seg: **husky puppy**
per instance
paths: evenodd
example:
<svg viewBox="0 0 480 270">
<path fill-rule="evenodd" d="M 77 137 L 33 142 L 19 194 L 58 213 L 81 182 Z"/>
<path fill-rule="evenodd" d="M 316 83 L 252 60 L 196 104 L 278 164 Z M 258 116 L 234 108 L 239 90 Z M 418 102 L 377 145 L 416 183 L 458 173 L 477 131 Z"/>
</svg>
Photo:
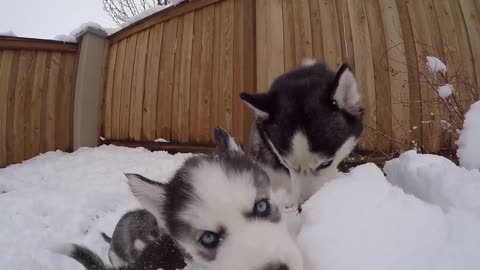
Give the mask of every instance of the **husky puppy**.
<svg viewBox="0 0 480 270">
<path fill-rule="evenodd" d="M 338 172 L 337 166 L 354 148 L 363 128 L 362 120 L 363 110 L 360 104 L 360 97 L 357 87 L 356 80 L 350 68 L 345 64 L 335 73 L 324 64 L 309 59 L 300 67 L 284 74 L 275 79 L 266 93 L 256 94 L 241 93 L 240 98 L 256 112 L 256 118 L 252 127 L 249 153 L 252 157 L 270 176 L 274 189 L 285 189 L 291 196 L 291 206 L 300 205 L 312 196 L 326 182 L 335 177 Z"/>
<path fill-rule="evenodd" d="M 138 258 L 147 245 L 159 239 L 161 235 L 166 233 L 164 230 L 159 228 L 154 216 L 147 211 L 142 209 L 131 211 L 122 216 L 115 229 L 111 238 L 102 232 L 101 236 L 110 244 L 108 255 L 111 264 L 115 267 L 120 267 L 129 264 L 134 263 Z"/>
<path fill-rule="evenodd" d="M 287 229 L 278 206 L 272 197 L 269 177 L 260 167 L 245 155 L 231 137 L 223 129 L 215 129 L 218 154 L 192 156 L 187 160 L 168 183 L 162 184 L 148 179 L 138 174 L 126 174 L 132 193 L 147 211 L 153 214 L 160 228 L 165 228 L 168 234 L 191 256 L 193 261 L 207 270 L 303 270 L 303 265 L 301 255 L 297 246 Z M 90 269 L 98 269 L 87 263 L 93 261 L 92 253 L 85 248 L 69 244 L 60 251 L 85 265 L 90 265 Z"/>
</svg>

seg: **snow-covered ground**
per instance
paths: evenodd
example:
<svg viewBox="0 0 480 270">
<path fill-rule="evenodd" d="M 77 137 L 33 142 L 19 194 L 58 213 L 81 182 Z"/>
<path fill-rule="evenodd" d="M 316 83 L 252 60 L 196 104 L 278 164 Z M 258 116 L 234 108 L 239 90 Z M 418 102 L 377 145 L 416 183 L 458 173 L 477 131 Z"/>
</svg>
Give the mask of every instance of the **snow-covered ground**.
<svg viewBox="0 0 480 270">
<path fill-rule="evenodd" d="M 359 166 L 346 175 L 329 183 L 306 203 L 302 216 L 303 220 L 298 239 L 306 261 L 307 270 L 366 269 L 370 270 L 401 269 L 415 270 L 438 269 L 480 269 L 480 172 L 458 167 L 448 160 L 437 156 L 417 154 L 411 150 L 385 166 L 386 178 L 379 168 L 372 164 Z M 137 208 L 138 204 L 129 193 L 123 172 L 135 172 L 160 181 L 165 181 L 182 163 L 189 154 L 170 155 L 164 152 L 151 152 L 141 148 L 134 149 L 111 146 L 103 146 L 96 148 L 83 148 L 74 153 L 50 152 L 18 165 L 12 165 L 0 171 L 0 240 L 0 269 L 37 270 L 84 269 L 78 263 L 68 258 L 51 253 L 48 248 L 63 242 L 73 242 L 85 244 L 106 259 L 107 246 L 98 233 L 103 231 L 110 235 L 118 220 L 127 210 Z"/>
</svg>

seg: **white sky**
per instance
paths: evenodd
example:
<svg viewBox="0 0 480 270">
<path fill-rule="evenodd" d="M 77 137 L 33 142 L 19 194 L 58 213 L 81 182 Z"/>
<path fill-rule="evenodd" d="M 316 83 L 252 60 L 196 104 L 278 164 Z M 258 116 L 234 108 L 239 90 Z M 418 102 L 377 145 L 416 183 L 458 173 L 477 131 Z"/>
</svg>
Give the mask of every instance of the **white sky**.
<svg viewBox="0 0 480 270">
<path fill-rule="evenodd" d="M 99 24 L 107 28 L 117 26 L 103 9 L 102 0 L 1 0 L 0 9 L 0 32 L 5 32 L 11 30 L 18 36 L 50 39 L 59 34 L 68 34 L 83 23 L 91 21 Z"/>
</svg>

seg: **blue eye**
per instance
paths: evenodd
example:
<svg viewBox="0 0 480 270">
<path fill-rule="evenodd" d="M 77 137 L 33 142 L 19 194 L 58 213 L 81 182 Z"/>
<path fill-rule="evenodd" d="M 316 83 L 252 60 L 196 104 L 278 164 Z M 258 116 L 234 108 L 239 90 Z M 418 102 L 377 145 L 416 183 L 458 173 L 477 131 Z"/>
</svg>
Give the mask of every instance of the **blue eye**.
<svg viewBox="0 0 480 270">
<path fill-rule="evenodd" d="M 257 201 L 254 206 L 254 212 L 255 216 L 264 217 L 266 217 L 270 215 L 271 210 L 269 201 L 266 199 L 262 199 L 264 200 Z"/>
<path fill-rule="evenodd" d="M 211 249 L 216 248 L 219 244 L 221 240 L 220 235 L 216 233 L 209 231 L 205 231 L 201 236 L 199 240 L 200 244 L 204 246 L 206 248 Z"/>
</svg>

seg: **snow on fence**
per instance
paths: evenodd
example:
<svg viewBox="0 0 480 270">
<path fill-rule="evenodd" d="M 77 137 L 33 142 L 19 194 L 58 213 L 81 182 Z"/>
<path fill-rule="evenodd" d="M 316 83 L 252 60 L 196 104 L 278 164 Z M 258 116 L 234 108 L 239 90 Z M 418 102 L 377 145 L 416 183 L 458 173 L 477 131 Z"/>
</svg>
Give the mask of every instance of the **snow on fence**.
<svg viewBox="0 0 480 270">
<path fill-rule="evenodd" d="M 212 144 L 212 128 L 218 125 L 230 130 L 243 144 L 248 142 L 251 116 L 237 95 L 242 91 L 266 91 L 270 82 L 279 74 L 300 64 L 305 57 L 318 57 L 335 69 L 343 62 L 349 63 L 355 70 L 366 108 L 365 112 L 366 128 L 360 144 L 361 150 L 389 152 L 419 144 L 427 151 L 437 152 L 454 145 L 436 123 L 442 112 L 438 107 L 436 92 L 429 90 L 425 56 L 433 55 L 441 59 L 459 74 L 467 74 L 474 87 L 480 80 L 480 66 L 479 7 L 474 0 L 456 1 L 409 1 L 399 0 L 375 1 L 247 0 L 195 0 L 162 11 L 110 36 L 110 44 L 105 83 L 105 108 L 101 133 L 106 139 L 144 141 L 151 141 L 159 137 L 178 143 Z M 462 102 L 468 105 L 474 100 L 464 98 Z"/>
<path fill-rule="evenodd" d="M 0 37 L 0 168 L 10 164 L 20 162 L 44 152 L 58 149 L 66 151 L 72 150 L 72 127 L 74 87 L 78 45 L 74 44 L 44 40 L 10 37 Z"/>
</svg>

